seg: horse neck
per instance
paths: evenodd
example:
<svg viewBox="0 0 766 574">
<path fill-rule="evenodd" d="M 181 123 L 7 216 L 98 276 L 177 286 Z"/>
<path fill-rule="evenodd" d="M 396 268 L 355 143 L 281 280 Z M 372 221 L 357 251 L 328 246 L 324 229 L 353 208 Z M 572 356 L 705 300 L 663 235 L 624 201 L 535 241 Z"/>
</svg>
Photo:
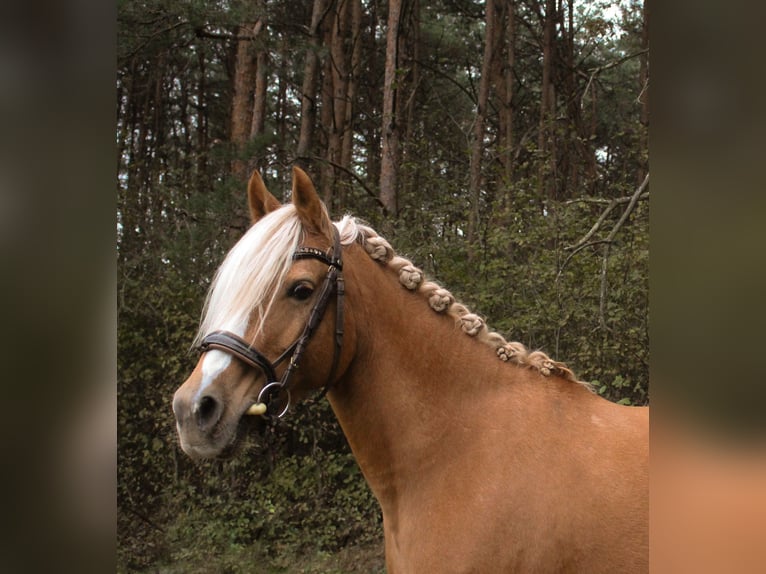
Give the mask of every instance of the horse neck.
<svg viewBox="0 0 766 574">
<path fill-rule="evenodd" d="M 363 472 L 381 503 L 396 489 L 396 484 L 411 482 L 412 475 L 424 473 L 428 464 L 437 465 L 450 434 L 467 418 L 481 415 L 475 412 L 477 398 L 503 385 L 507 387 L 509 374 L 526 372 L 499 360 L 492 348 L 463 334 L 450 318 L 433 312 L 423 297 L 402 287 L 391 271 L 370 260 L 361 250 L 353 249 L 354 257 L 348 256 L 345 268 L 350 319 L 354 322 L 355 356 L 330 397 L 332 406 Z"/>
</svg>

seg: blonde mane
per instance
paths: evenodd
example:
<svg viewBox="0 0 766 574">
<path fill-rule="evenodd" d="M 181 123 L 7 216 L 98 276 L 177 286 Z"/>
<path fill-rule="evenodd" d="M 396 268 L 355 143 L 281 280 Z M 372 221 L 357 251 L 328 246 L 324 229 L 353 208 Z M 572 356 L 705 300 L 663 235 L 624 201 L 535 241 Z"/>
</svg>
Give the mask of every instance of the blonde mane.
<svg viewBox="0 0 766 574">
<path fill-rule="evenodd" d="M 563 363 L 555 361 L 542 351 L 532 351 L 520 342 L 508 342 L 501 334 L 489 330 L 484 319 L 468 310 L 464 305 L 456 301 L 453 295 L 435 282 L 427 280 L 424 273 L 410 261 L 396 254 L 390 244 L 372 229 L 350 216 L 346 216 L 335 224 L 339 230 L 342 244 L 346 245 L 356 241 L 360 243 L 371 258 L 393 271 L 398 277 L 400 284 L 409 290 L 420 293 L 426 300 L 433 311 L 452 317 L 465 334 L 485 343 L 494 349 L 500 360 L 535 369 L 545 376 L 556 375 L 570 381 L 578 383 L 592 390 L 591 384 L 577 380 L 573 372 Z"/>
<path fill-rule="evenodd" d="M 256 311 L 261 320 L 266 317 L 276 294 L 292 264 L 292 255 L 299 246 L 303 233 L 295 208 L 291 203 L 262 217 L 258 224 L 251 227 L 229 252 L 216 273 L 207 296 L 195 345 L 213 330 L 224 329 L 242 335 L 251 314 Z M 396 254 L 390 244 L 372 229 L 355 218 L 347 215 L 334 224 L 339 230 L 341 244 L 348 245 L 357 241 L 372 259 L 394 272 L 402 286 L 423 296 L 432 310 L 453 318 L 465 334 L 485 343 L 494 349 L 500 360 L 531 368 L 546 376 L 555 375 L 590 388 L 589 384 L 577 380 L 572 371 L 562 363 L 553 360 L 541 351 L 531 351 L 519 342 L 508 342 L 501 334 L 489 330 L 483 318 L 471 312 L 448 291 L 433 281 L 427 280 L 423 272 L 410 261 Z"/>
</svg>

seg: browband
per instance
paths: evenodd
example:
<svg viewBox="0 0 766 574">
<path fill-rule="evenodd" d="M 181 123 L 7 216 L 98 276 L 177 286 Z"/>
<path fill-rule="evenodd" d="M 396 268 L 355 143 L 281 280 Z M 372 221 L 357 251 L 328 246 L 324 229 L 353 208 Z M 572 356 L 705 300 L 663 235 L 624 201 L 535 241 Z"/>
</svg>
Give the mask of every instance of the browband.
<svg viewBox="0 0 766 574">
<path fill-rule="evenodd" d="M 333 266 L 342 271 L 342 262 L 338 254 L 334 254 L 331 257 L 319 249 L 311 247 L 299 247 L 293 255 L 293 260 L 312 258 L 317 259 L 325 263 L 329 266 Z"/>
</svg>

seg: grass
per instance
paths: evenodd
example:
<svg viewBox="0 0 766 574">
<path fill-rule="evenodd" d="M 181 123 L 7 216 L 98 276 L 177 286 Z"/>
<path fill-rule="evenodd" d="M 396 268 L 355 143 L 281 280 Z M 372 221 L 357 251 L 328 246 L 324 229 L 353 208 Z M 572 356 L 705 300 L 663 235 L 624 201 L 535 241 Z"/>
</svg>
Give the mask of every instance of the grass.
<svg viewBox="0 0 766 574">
<path fill-rule="evenodd" d="M 385 564 L 382 544 L 379 545 L 349 546 L 335 553 L 320 551 L 297 554 L 288 553 L 271 556 L 258 546 L 251 547 L 233 546 L 218 555 L 201 557 L 198 552 L 175 552 L 174 558 L 167 563 L 153 564 L 141 569 L 133 569 L 123 564 L 118 564 L 117 574 L 300 574 L 385 574 Z"/>
</svg>

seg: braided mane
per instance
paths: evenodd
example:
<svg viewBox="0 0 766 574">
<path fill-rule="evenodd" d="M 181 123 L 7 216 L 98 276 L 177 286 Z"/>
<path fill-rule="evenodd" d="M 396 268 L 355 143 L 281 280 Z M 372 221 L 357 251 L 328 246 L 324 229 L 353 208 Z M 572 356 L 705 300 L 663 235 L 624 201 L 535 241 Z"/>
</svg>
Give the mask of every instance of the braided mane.
<svg viewBox="0 0 766 574">
<path fill-rule="evenodd" d="M 491 346 L 495 351 L 500 360 L 535 369 L 545 376 L 556 375 L 570 381 L 578 383 L 591 390 L 590 384 L 577 379 L 572 371 L 563 363 L 555 361 L 542 351 L 532 351 L 520 342 L 508 342 L 501 334 L 489 330 L 484 319 L 468 310 L 463 304 L 456 301 L 450 292 L 434 282 L 426 280 L 424 272 L 416 267 L 412 262 L 396 254 L 390 244 L 376 233 L 373 229 L 350 216 L 346 216 L 334 224 L 339 228 L 342 243 L 346 245 L 355 242 L 360 243 L 371 258 L 398 274 L 399 281 L 404 287 L 423 296 L 433 311 L 452 317 L 466 335 L 473 337 Z"/>
<path fill-rule="evenodd" d="M 292 262 L 292 256 L 302 237 L 302 228 L 294 207 L 290 204 L 263 217 L 258 225 L 252 226 L 228 254 L 216 273 L 209 291 L 195 343 L 214 330 L 221 329 L 234 331 L 243 330 L 252 311 L 256 309 L 261 320 L 268 314 L 272 302 L 266 295 L 275 293 L 278 286 L 282 284 Z M 500 360 L 531 368 L 545 376 L 556 375 L 590 388 L 589 384 L 578 380 L 569 368 L 540 351 L 532 351 L 520 342 L 508 342 L 499 333 L 489 330 L 484 320 L 457 301 L 450 292 L 434 282 L 425 279 L 425 274 L 410 261 L 396 254 L 389 243 L 368 226 L 350 215 L 333 224 L 338 228 L 342 245 L 358 242 L 372 259 L 394 272 L 404 287 L 423 296 L 433 311 L 452 317 L 464 333 L 492 346 Z"/>
</svg>

